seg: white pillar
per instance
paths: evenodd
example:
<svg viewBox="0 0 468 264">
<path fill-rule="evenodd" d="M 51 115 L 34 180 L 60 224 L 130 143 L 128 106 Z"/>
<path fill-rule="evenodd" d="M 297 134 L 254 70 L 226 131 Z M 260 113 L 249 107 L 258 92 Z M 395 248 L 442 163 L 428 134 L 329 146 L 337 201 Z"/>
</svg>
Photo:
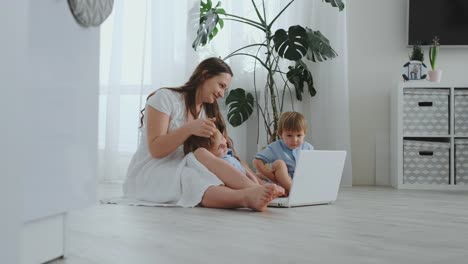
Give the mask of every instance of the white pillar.
<svg viewBox="0 0 468 264">
<path fill-rule="evenodd" d="M 18 134 L 22 134 L 19 127 L 15 127 L 15 119 L 21 118 L 14 113 L 18 109 L 24 90 L 24 84 L 20 69 L 24 65 L 25 59 L 24 53 L 26 42 L 27 0 L 18 0 L 16 1 L 2 1 L 0 4 L 0 30 L 1 34 L 0 57 L 0 152 L 0 259 L 2 263 L 19 263 L 20 241 L 20 233 L 22 206 L 22 189 L 21 182 L 23 177 L 19 161 L 20 154 L 17 148 Z"/>
</svg>

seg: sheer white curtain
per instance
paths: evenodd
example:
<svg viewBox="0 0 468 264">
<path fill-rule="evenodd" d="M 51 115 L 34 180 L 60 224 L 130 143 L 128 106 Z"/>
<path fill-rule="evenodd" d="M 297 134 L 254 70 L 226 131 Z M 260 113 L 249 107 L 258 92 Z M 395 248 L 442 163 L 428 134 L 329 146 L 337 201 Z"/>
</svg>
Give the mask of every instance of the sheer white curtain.
<svg viewBox="0 0 468 264">
<path fill-rule="evenodd" d="M 314 30 L 318 30 L 328 38 L 332 46 L 339 56 L 327 62 L 314 63 L 304 59 L 312 73 L 317 94 L 314 98 L 304 94 L 304 99 L 301 103 L 295 102 L 285 107 L 284 111 L 295 110 L 304 113 L 309 122 L 309 131 L 306 139 L 313 144 L 316 149 L 335 149 L 348 151 L 341 186 L 352 186 L 351 148 L 350 143 L 350 128 L 347 61 L 348 53 L 347 49 L 346 8 L 342 11 L 321 0 L 296 0 L 280 17 L 272 31 L 282 28 L 286 30 L 291 26 L 297 24 L 308 27 Z M 253 134 L 256 134 L 256 121 L 247 123 L 247 138 L 245 147 L 247 160 L 251 159 L 257 150 Z M 277 0 L 275 1 L 265 1 L 267 6 L 267 16 L 270 21 L 290 0 Z M 252 81 L 252 75 L 250 71 L 249 63 L 243 61 L 243 65 L 234 65 L 239 68 L 235 72 L 242 72 L 246 80 Z M 253 38 L 263 38 L 258 34 L 250 35 L 247 31 L 247 35 Z M 261 84 L 263 76 L 257 76 L 257 85 Z M 255 18 L 255 12 L 251 9 L 246 12 Z M 262 141 L 262 131 L 260 131 L 260 141 Z M 245 42 L 237 47 L 244 46 Z M 247 84 L 243 87 L 252 87 Z"/>
<path fill-rule="evenodd" d="M 103 25 L 101 31 L 101 82 L 100 105 L 100 135 L 99 140 L 101 181 L 122 181 L 125 176 L 128 163 L 137 146 L 138 140 L 139 111 L 144 105 L 147 94 L 158 88 L 166 86 L 178 86 L 185 82 L 198 62 L 207 57 L 214 56 L 225 56 L 234 50 L 247 44 L 263 40 L 263 34 L 257 29 L 231 21 L 226 21 L 225 26 L 210 44 L 196 52 L 191 48 L 196 32 L 199 4 L 199 0 L 181 1 L 159 1 L 145 0 L 133 1 L 115 0 L 113 13 Z M 330 113 L 344 113 L 338 116 L 348 116 L 347 105 L 347 96 L 340 99 L 333 97 L 347 95 L 347 81 L 344 82 L 346 57 L 342 50 L 346 50 L 346 31 L 337 20 L 344 22 L 343 13 L 336 15 L 337 10 L 319 0 L 297 0 L 281 17 L 277 25 L 283 29 L 295 24 L 306 25 L 315 29 L 311 17 L 319 16 L 323 21 L 319 29 L 329 38 L 340 55 L 339 59 L 325 65 L 313 65 L 318 89 L 317 99 L 295 105 L 315 114 L 309 117 L 312 129 L 309 140 L 319 148 L 345 148 L 343 144 L 331 144 L 344 140 L 349 148 L 349 133 L 345 136 L 330 137 L 326 129 L 339 130 L 346 124 L 349 132 L 348 118 L 342 120 L 337 117 L 330 117 Z M 237 128 L 228 127 L 240 157 L 247 161 L 251 160 L 256 151 L 257 118 L 252 118 L 244 125 Z M 233 88 L 241 87 L 252 91 L 253 72 L 253 59 L 243 56 L 231 58 L 228 62 L 234 71 Z M 221 5 L 230 13 L 257 18 L 250 1 L 224 0 Z M 271 19 L 289 1 L 285 0 L 265 1 L 267 5 L 267 16 Z M 330 18 L 316 10 L 315 5 L 328 7 Z M 339 48 L 335 42 L 335 36 L 343 39 L 343 48 Z M 257 78 L 257 85 L 263 81 L 261 73 Z M 336 29 L 326 23 L 336 24 Z M 221 108 L 225 113 L 225 109 L 221 101 Z M 332 71 L 325 67 L 335 67 Z M 340 109 L 330 109 L 336 106 Z M 326 117 L 319 118 L 324 113 Z M 328 31 L 322 30 L 326 26 Z"/>
<path fill-rule="evenodd" d="M 350 128 L 347 61 L 348 53 L 347 49 L 346 8 L 340 12 L 329 4 L 319 0 L 296 0 L 279 19 L 275 26 L 287 30 L 289 26 L 298 25 L 306 26 L 314 30 L 318 30 L 328 38 L 332 46 L 339 55 L 335 59 L 324 62 L 314 63 L 304 59 L 312 73 L 317 94 L 314 98 L 306 95 L 301 103 L 294 102 L 294 110 L 304 113 L 309 122 L 309 131 L 306 139 L 313 144 L 316 149 L 335 149 L 348 151 L 343 177 L 341 182 L 342 186 L 352 186 L 351 150 L 350 143 Z M 278 1 L 265 1 L 268 5 L 268 13 L 275 14 L 290 1 L 284 0 Z M 292 105 L 289 105 L 289 109 L 282 109 L 286 111 L 292 109 Z"/>
<path fill-rule="evenodd" d="M 317 93 L 315 97 L 304 101 L 303 108 L 310 122 L 311 133 L 310 134 L 311 140 L 317 149 L 334 149 L 347 150 L 347 157 L 341 185 L 346 186 L 352 186 L 352 180 L 351 151 L 350 138 L 350 126 L 348 78 L 348 54 L 347 45 L 346 8 L 340 12 L 332 6 L 321 1 L 315 1 L 299 0 L 296 4 L 302 5 L 302 10 L 309 10 L 305 19 L 310 28 L 314 30 L 320 30 L 330 41 L 338 56 L 332 60 L 325 62 L 308 64 L 311 66 Z"/>
<path fill-rule="evenodd" d="M 198 63 L 196 55 L 191 48 L 189 44 L 192 38 L 188 33 L 194 31 L 188 28 L 190 18 L 188 13 L 194 13 L 191 9 L 196 5 L 195 1 L 157 1 L 143 0 L 133 1 L 115 0 L 113 13 L 101 26 L 100 87 L 99 146 L 99 159 L 100 181 L 120 181 L 124 179 L 129 161 L 137 146 L 138 140 L 139 112 L 143 107 L 148 94 L 158 88 L 165 86 L 177 86 L 183 83 L 194 66 Z"/>
<path fill-rule="evenodd" d="M 143 0 L 133 1 L 115 0 L 113 14 L 101 25 L 101 47 L 99 135 L 99 169 L 100 181 L 123 181 L 131 156 L 135 152 L 138 142 L 139 111 L 144 107 L 146 96 L 151 92 L 161 87 L 178 86 L 186 81 L 196 65 L 205 58 L 213 56 L 224 56 L 236 48 L 240 47 L 259 32 L 249 27 L 234 23 L 228 23 L 211 44 L 195 52 L 191 46 L 196 34 L 198 20 L 199 0 L 175 1 L 163 1 Z M 232 87 L 247 87 L 252 78 L 245 77 L 249 70 L 243 70 L 247 58 L 233 58 L 229 62 L 236 74 Z M 223 3 L 224 7 L 234 13 L 255 15 L 251 9 L 250 1 L 228 1 Z M 234 130 L 232 134 L 241 157 L 246 157 L 246 126 Z"/>
</svg>

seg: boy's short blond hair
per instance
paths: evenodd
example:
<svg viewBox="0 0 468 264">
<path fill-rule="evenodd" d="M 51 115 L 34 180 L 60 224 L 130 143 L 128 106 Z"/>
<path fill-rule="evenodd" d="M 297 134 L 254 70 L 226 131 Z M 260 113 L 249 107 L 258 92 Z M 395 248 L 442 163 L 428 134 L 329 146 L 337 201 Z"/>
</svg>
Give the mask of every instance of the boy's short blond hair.
<svg viewBox="0 0 468 264">
<path fill-rule="evenodd" d="M 289 111 L 290 112 L 285 112 L 281 114 L 278 125 L 278 130 L 277 134 L 280 135 L 285 131 L 293 131 L 295 132 L 300 131 L 304 131 L 304 133 L 307 133 L 307 123 L 304 117 L 301 113 Z"/>
</svg>

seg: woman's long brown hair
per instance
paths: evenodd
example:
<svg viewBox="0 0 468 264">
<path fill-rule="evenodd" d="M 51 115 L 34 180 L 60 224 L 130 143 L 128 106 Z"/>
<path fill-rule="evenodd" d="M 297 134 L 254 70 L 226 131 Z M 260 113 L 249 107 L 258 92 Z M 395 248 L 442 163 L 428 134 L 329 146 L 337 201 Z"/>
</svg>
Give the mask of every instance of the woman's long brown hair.
<svg viewBox="0 0 468 264">
<path fill-rule="evenodd" d="M 200 88 L 204 81 L 223 73 L 227 73 L 233 76 L 233 73 L 230 67 L 220 58 L 211 57 L 200 62 L 187 82 L 180 87 L 165 87 L 161 89 L 169 89 L 184 95 L 186 109 L 188 109 L 194 118 L 198 118 L 195 102 L 197 89 Z M 216 126 L 222 133 L 227 135 L 226 126 L 223 118 L 220 112 L 217 100 L 213 103 L 203 103 L 203 107 L 208 118 L 216 118 Z M 140 127 L 143 127 L 143 122 L 145 107 L 140 111 L 141 115 L 140 122 Z M 148 95 L 147 100 L 157 92 L 155 91 Z"/>
</svg>

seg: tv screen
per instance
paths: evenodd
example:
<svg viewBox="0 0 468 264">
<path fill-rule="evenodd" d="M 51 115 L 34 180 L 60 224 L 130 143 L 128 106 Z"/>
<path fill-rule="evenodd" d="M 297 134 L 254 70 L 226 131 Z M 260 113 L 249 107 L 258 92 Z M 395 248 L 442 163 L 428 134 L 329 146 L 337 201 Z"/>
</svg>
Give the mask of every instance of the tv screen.
<svg viewBox="0 0 468 264">
<path fill-rule="evenodd" d="M 432 43 L 432 39 L 437 35 L 440 45 L 468 45 L 468 0 L 409 0 L 408 21 L 408 45 L 420 44 L 423 45 L 428 45 Z"/>
</svg>

